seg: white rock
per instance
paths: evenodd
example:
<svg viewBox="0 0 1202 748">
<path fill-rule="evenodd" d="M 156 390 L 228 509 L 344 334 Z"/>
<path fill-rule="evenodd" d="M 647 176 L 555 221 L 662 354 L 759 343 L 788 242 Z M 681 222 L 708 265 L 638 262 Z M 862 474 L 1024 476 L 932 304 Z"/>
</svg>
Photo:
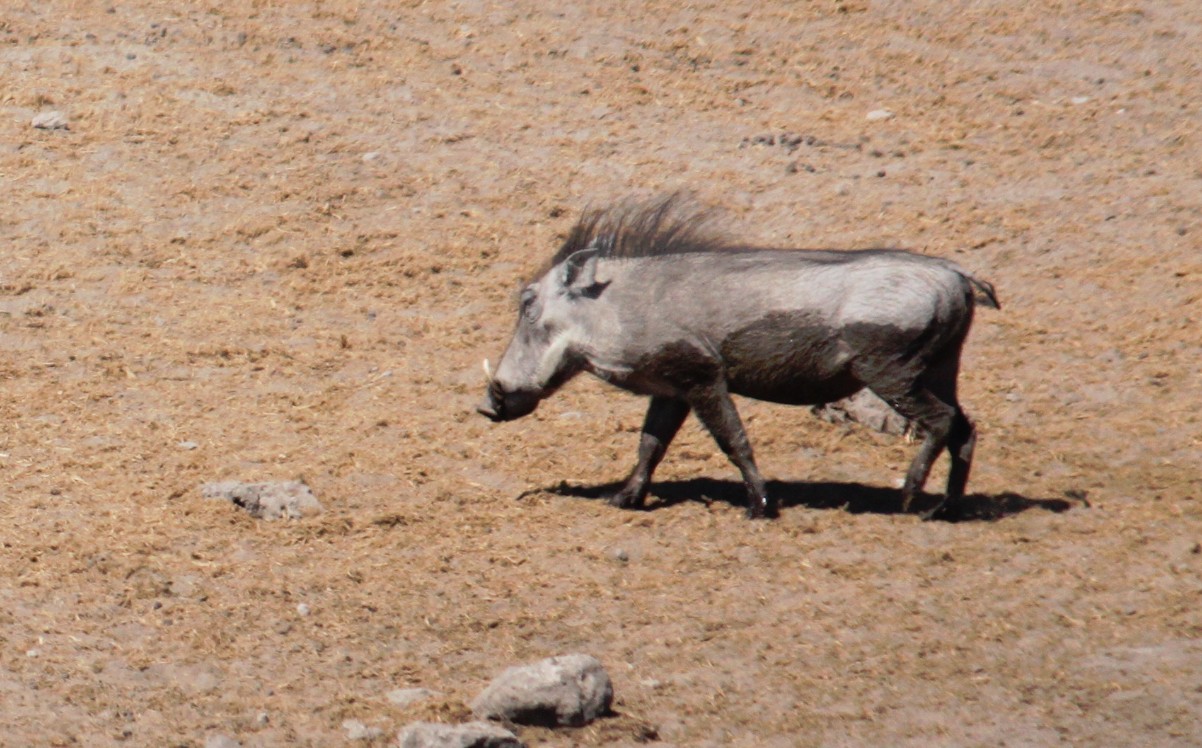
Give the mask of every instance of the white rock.
<svg viewBox="0 0 1202 748">
<path fill-rule="evenodd" d="M 424 722 L 409 724 L 398 733 L 398 748 L 525 748 L 525 744 L 511 732 L 497 725 L 485 722 L 473 722 L 457 725 L 452 725 Z"/>
<path fill-rule="evenodd" d="M 893 112 L 886 109 L 877 109 L 869 112 L 866 116 L 867 121 L 874 122 L 888 120 L 894 118 L 895 114 Z"/>
<path fill-rule="evenodd" d="M 256 518 L 271 520 L 282 518 L 295 519 L 320 513 L 323 508 L 307 485 L 298 481 L 267 482 L 261 483 L 245 483 L 232 481 L 204 484 L 201 494 L 208 498 L 227 500 L 241 507 Z"/>
<path fill-rule="evenodd" d="M 31 124 L 34 128 L 50 130 L 59 129 L 69 129 L 69 122 L 65 114 L 56 110 L 41 112 L 33 117 Z"/>
</svg>

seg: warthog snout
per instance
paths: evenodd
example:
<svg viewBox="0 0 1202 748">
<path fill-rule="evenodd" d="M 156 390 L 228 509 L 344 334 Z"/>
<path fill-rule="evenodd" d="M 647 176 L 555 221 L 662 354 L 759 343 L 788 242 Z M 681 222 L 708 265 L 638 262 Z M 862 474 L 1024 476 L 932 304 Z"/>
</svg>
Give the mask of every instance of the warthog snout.
<svg viewBox="0 0 1202 748">
<path fill-rule="evenodd" d="M 477 412 L 495 422 L 513 420 L 527 415 L 537 407 L 539 400 L 536 394 L 517 392 L 506 392 L 495 379 L 489 381 L 488 388 L 484 399 L 476 408 Z"/>
<path fill-rule="evenodd" d="M 485 397 L 476 408 L 477 412 L 495 422 L 503 421 L 504 405 L 503 395 L 499 397 L 495 391 L 496 388 L 494 383 L 490 383 Z"/>
</svg>

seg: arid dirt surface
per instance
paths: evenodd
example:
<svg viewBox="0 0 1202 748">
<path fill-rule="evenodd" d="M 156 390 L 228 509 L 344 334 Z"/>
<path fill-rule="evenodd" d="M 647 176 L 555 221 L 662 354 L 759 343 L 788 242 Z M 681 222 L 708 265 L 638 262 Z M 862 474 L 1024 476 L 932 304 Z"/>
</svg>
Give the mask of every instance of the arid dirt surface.
<svg viewBox="0 0 1202 748">
<path fill-rule="evenodd" d="M 580 730 L 521 729 L 531 746 L 1137 746 L 1202 746 L 1202 4 L 1188 0 L 707 2 L 251 2 L 15 2 L 0 17 L 0 745 L 199 746 L 219 734 L 251 747 L 348 745 L 346 719 L 380 729 L 384 746 L 411 720 L 465 721 L 468 702 L 504 667 L 579 650 L 599 657 L 615 680 L 615 715 Z M 739 400 L 761 468 L 786 507 L 777 521 L 746 521 L 737 472 L 692 419 L 668 453 L 647 511 L 621 511 L 593 498 L 632 466 L 645 402 L 594 380 L 577 380 L 523 421 L 494 425 L 472 411 L 484 390 L 480 359 L 501 354 L 513 325 L 517 284 L 553 251 L 583 207 L 682 190 L 723 209 L 729 234 L 767 246 L 900 247 L 953 258 L 997 286 L 1003 310 L 980 310 L 966 352 L 960 390 L 981 434 L 963 521 L 923 522 L 899 511 L 898 481 L 917 445 L 792 408 Z M 326 509 L 316 517 L 266 523 L 200 493 L 210 480 L 306 480 Z M 399 707 L 386 694 L 408 686 L 433 689 L 435 697 Z M 67 129 L 32 128 L 34 116 L 57 109 Z"/>
</svg>

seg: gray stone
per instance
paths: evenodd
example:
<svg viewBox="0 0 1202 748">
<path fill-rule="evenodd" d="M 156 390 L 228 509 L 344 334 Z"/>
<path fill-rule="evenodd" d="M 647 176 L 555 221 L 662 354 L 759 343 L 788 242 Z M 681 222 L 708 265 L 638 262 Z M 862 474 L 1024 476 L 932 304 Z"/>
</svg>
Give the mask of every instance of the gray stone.
<svg viewBox="0 0 1202 748">
<path fill-rule="evenodd" d="M 485 722 L 473 722 L 456 725 L 422 722 L 409 724 L 398 733 L 398 748 L 525 748 L 525 744 L 511 732 L 497 725 Z"/>
<path fill-rule="evenodd" d="M 205 484 L 202 488 L 202 494 L 207 498 L 227 500 L 241 507 L 254 517 L 269 520 L 284 518 L 293 519 L 314 515 L 322 512 L 322 507 L 307 485 L 298 481 L 248 483 L 227 481 Z"/>
<path fill-rule="evenodd" d="M 514 723 L 547 726 L 582 726 L 609 712 L 614 696 L 609 676 L 596 658 L 582 654 L 572 654 L 548 659 L 529 665 L 509 668 L 494 680 L 470 705 L 477 719 L 507 720 Z"/>
<path fill-rule="evenodd" d="M 847 398 L 831 403 L 814 407 L 813 412 L 821 418 L 833 423 L 853 421 L 887 434 L 904 435 L 910 427 L 910 421 L 899 414 L 890 406 L 869 390 L 865 389 Z"/>
</svg>

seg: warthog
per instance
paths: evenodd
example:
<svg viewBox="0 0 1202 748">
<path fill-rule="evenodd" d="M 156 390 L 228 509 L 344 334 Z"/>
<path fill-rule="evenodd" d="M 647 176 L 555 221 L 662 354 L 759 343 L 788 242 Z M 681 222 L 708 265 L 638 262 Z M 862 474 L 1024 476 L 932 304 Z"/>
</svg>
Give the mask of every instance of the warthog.
<svg viewBox="0 0 1202 748">
<path fill-rule="evenodd" d="M 625 390 L 650 397 L 635 466 L 610 503 L 625 508 L 642 506 L 653 472 L 688 413 L 693 411 L 743 476 L 751 518 L 777 516 L 777 504 L 767 492 L 731 394 L 790 405 L 813 405 L 836 401 L 867 387 L 918 426 L 925 437 L 907 472 L 902 491 L 904 512 L 923 488 L 934 459 L 946 448 L 951 461 L 944 500 L 923 515 L 927 518 L 963 497 L 975 445 L 975 429 L 956 399 L 961 352 L 977 303 L 999 308 L 993 288 L 950 261 L 897 250 L 787 250 L 754 248 L 719 239 L 705 229 L 708 215 L 673 197 L 586 213 L 542 271 L 522 289 L 516 330 L 494 374 L 486 358 L 487 396 L 477 411 L 497 422 L 523 417 L 575 375 L 587 371 Z"/>
</svg>

